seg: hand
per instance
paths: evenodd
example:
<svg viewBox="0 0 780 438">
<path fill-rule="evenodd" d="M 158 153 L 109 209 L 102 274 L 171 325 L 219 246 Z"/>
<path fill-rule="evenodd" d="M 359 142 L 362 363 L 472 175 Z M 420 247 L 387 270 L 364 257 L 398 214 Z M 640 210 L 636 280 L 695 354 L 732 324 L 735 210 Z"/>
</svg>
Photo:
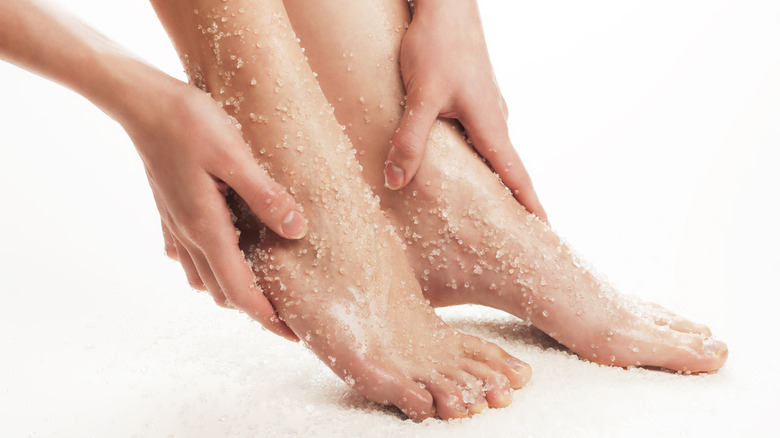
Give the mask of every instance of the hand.
<svg viewBox="0 0 780 438">
<path fill-rule="evenodd" d="M 407 93 L 405 111 L 398 130 L 392 141 L 385 170 L 386 185 L 392 189 L 401 189 L 409 183 L 418 170 L 424 154 L 424 149 L 432 126 L 438 116 L 458 119 L 463 126 L 474 148 L 486 159 L 520 203 L 546 223 L 547 216 L 533 188 L 530 177 L 509 138 L 506 120 L 508 115 L 506 105 L 495 78 L 489 58 L 476 2 L 471 0 L 445 1 L 417 0 L 411 23 L 402 42 L 400 56 L 401 70 Z"/>
<path fill-rule="evenodd" d="M 190 284 L 197 289 L 209 289 L 218 305 L 239 307 L 271 331 L 293 340 L 298 338 L 277 316 L 270 303 L 254 283 L 254 276 L 239 251 L 237 237 L 225 199 L 225 192 L 228 186 L 244 199 L 259 219 L 284 238 L 301 238 L 306 232 L 306 223 L 293 197 L 262 171 L 253 158 L 239 131 L 228 123 L 228 116 L 215 101 L 196 88 L 175 80 L 136 58 L 111 41 L 67 14 L 28 0 L 5 0 L 0 18 L 0 57 L 69 87 L 81 94 L 122 124 L 132 139 L 143 161 L 162 220 L 167 253 L 181 261 Z"/>
<path fill-rule="evenodd" d="M 228 186 L 244 199 L 259 219 L 283 238 L 301 238 L 307 232 L 307 225 L 294 199 L 257 165 L 237 128 L 229 123 L 229 117 L 215 101 L 195 87 L 179 83 L 173 96 L 154 97 L 156 105 L 141 121 L 135 120 L 126 127 L 142 158 L 161 218 L 167 254 L 181 263 L 192 288 L 209 291 L 218 305 L 242 309 L 268 329 L 291 340 L 298 340 L 290 329 L 279 320 L 272 306 L 255 284 L 253 275 L 238 247 L 238 238 L 224 197 Z"/>
</svg>

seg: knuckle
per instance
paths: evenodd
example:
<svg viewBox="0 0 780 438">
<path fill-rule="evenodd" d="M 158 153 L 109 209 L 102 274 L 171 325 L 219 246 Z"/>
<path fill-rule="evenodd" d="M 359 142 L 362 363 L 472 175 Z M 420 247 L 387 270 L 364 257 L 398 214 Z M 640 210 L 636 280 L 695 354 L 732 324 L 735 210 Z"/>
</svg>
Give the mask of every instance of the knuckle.
<svg viewBox="0 0 780 438">
<path fill-rule="evenodd" d="M 508 136 L 505 136 L 497 132 L 496 135 L 483 136 L 485 135 L 475 135 L 475 144 L 481 155 L 488 159 L 492 164 L 496 165 L 504 163 L 504 164 L 512 162 L 512 157 L 515 152 L 514 148 L 509 140 Z"/>
<path fill-rule="evenodd" d="M 207 154 L 207 159 L 210 167 L 217 171 L 229 167 L 232 163 L 232 155 L 229 149 L 229 143 L 227 144 L 220 142 L 210 147 Z"/>
<path fill-rule="evenodd" d="M 256 209 L 261 209 L 256 213 L 271 214 L 279 214 L 288 210 L 288 206 L 292 203 L 290 196 L 282 187 L 270 187 L 266 186 L 257 189 L 250 193 L 248 201 L 250 206 Z"/>
<path fill-rule="evenodd" d="M 187 281 L 191 288 L 201 291 L 205 291 L 207 290 L 205 286 L 205 285 L 200 278 L 194 278 L 190 276 L 189 275 Z"/>
<path fill-rule="evenodd" d="M 229 287 L 222 290 L 223 298 L 229 308 L 238 309 L 243 309 L 248 306 L 246 306 L 247 300 L 244 292 L 238 291 Z"/>
<path fill-rule="evenodd" d="M 422 151 L 422 143 L 415 134 L 408 130 L 400 130 L 395 135 L 392 141 L 390 154 L 391 162 L 393 158 L 398 158 L 405 159 L 414 158 L 420 155 Z"/>
<path fill-rule="evenodd" d="M 407 104 L 412 106 L 415 109 L 421 109 L 426 105 L 436 105 L 442 94 L 439 82 L 434 80 L 428 80 L 427 78 L 417 83 L 420 85 L 413 89 L 413 91 L 408 95 Z"/>
<path fill-rule="evenodd" d="M 200 247 L 207 239 L 212 222 L 202 215 L 196 214 L 191 214 L 182 219 L 181 226 L 183 233 L 189 241 Z"/>
<path fill-rule="evenodd" d="M 208 167 L 214 175 L 221 177 L 229 178 L 230 175 L 234 175 L 242 167 L 240 164 L 242 160 L 251 160 L 251 156 L 247 156 L 245 148 L 238 146 L 231 138 L 226 141 L 221 141 L 209 150 L 207 159 Z"/>
<path fill-rule="evenodd" d="M 504 95 L 500 95 L 500 106 L 503 117 L 505 121 L 507 121 L 509 117 L 509 109 L 506 101 L 503 96 Z"/>
<path fill-rule="evenodd" d="M 175 243 L 169 233 L 164 233 L 163 238 L 164 236 L 164 249 L 166 256 L 172 259 L 178 259 L 178 250 Z"/>
<path fill-rule="evenodd" d="M 216 305 L 220 307 L 228 309 L 231 308 L 231 307 L 228 301 L 224 296 L 216 294 L 212 294 L 212 297 Z"/>
</svg>

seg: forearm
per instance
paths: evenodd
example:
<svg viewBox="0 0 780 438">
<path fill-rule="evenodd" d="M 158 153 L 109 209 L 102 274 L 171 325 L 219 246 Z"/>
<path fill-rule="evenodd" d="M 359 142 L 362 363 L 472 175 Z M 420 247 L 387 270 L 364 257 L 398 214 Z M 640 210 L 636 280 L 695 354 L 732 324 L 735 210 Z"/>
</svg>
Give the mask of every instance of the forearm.
<svg viewBox="0 0 780 438">
<path fill-rule="evenodd" d="M 156 85 L 166 85 L 177 81 L 140 60 L 96 31 L 68 14 L 30 0 L 5 0 L 0 15 L 0 58 L 61 84 L 84 96 L 109 115 L 123 124 L 144 114 L 147 103 L 143 90 L 154 89 Z"/>
</svg>

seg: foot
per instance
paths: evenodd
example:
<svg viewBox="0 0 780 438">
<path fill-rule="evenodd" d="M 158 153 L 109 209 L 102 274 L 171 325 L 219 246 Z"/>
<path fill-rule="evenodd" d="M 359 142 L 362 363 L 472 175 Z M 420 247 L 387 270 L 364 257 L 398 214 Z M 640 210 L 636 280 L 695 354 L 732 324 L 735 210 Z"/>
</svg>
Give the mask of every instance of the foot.
<svg viewBox="0 0 780 438">
<path fill-rule="evenodd" d="M 339 376 L 361 394 L 378 403 L 396 406 L 412 419 L 422 419 L 436 415 L 444 419 L 467 417 L 488 407 L 505 407 L 511 402 L 510 388 L 520 388 L 530 379 L 530 367 L 509 355 L 497 346 L 453 330 L 437 317 L 423 296 L 389 223 L 376 205 L 365 201 L 371 197 L 366 186 L 364 193 L 352 191 L 347 184 L 340 187 L 339 196 L 325 187 L 309 196 L 321 200 L 317 213 L 309 206 L 309 234 L 300 241 L 285 241 L 257 227 L 257 221 L 243 208 L 238 208 L 241 246 L 254 269 L 260 285 L 284 321 L 317 356 Z"/>
<path fill-rule="evenodd" d="M 586 268 L 552 230 L 523 209 L 488 168 L 469 148 L 458 129 L 449 124 L 437 123 L 429 140 L 424 164 L 408 189 L 399 193 L 382 190 L 382 199 L 407 246 L 407 255 L 420 281 L 426 296 L 436 306 L 470 303 L 483 304 L 506 311 L 528 321 L 584 358 L 598 363 L 620 366 L 656 366 L 684 372 L 717 371 L 727 358 L 727 345 L 711 337 L 709 328 L 684 319 L 659 306 L 618 294 Z"/>
</svg>

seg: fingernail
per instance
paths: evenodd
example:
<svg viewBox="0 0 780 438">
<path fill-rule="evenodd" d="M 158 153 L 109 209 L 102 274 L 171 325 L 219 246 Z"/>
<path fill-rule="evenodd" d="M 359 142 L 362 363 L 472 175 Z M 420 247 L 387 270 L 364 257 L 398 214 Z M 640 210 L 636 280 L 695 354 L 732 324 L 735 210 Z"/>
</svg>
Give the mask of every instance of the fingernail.
<svg viewBox="0 0 780 438">
<path fill-rule="evenodd" d="M 727 345 L 723 342 L 719 340 L 711 338 L 705 339 L 703 344 L 707 352 L 713 355 L 722 355 L 728 351 Z"/>
<path fill-rule="evenodd" d="M 288 238 L 295 239 L 300 239 L 306 234 L 307 228 L 306 220 L 304 218 L 297 210 L 292 210 L 286 216 L 282 224 L 282 231 Z"/>
<path fill-rule="evenodd" d="M 385 183 L 387 187 L 393 190 L 399 190 L 403 184 L 404 180 L 404 171 L 398 166 L 392 163 L 387 163 L 385 171 Z"/>
</svg>

